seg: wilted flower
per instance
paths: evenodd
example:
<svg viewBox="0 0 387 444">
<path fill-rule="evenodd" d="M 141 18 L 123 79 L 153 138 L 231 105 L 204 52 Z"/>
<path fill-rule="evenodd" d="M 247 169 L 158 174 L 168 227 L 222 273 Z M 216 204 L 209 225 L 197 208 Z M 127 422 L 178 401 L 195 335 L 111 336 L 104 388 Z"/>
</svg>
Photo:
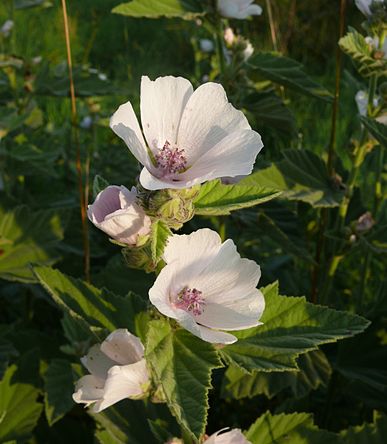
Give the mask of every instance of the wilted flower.
<svg viewBox="0 0 387 444">
<path fill-rule="evenodd" d="M 14 22 L 11 20 L 6 20 L 0 29 L 0 33 L 5 37 L 9 37 L 10 34 L 14 26 Z"/>
<path fill-rule="evenodd" d="M 368 231 L 374 226 L 375 222 L 370 212 L 365 213 L 359 217 L 356 223 L 356 231 L 360 233 L 366 232 Z"/>
<path fill-rule="evenodd" d="M 384 0 L 355 0 L 356 5 L 361 12 L 367 17 L 371 16 L 372 14 L 371 7 L 372 3 L 383 3 Z"/>
<path fill-rule="evenodd" d="M 251 172 L 257 155 L 263 146 L 260 135 L 252 130 L 244 114 L 236 109 L 228 102 L 226 94 L 222 86 L 212 82 L 201 85 L 194 93 L 191 83 L 185 78 L 168 76 L 151 81 L 148 77 L 142 77 L 141 88 L 141 115 L 142 125 L 148 147 L 145 143 L 140 127 L 130 102 L 121 105 L 111 119 L 110 125 L 114 132 L 123 139 L 134 155 L 144 166 L 140 176 L 140 181 L 143 187 L 150 190 L 170 188 L 187 188 L 206 181 L 225 176 L 247 175 Z"/>
<path fill-rule="evenodd" d="M 206 39 L 201 39 L 199 42 L 200 48 L 202 52 L 208 53 L 214 51 L 214 44 L 212 40 Z"/>
<path fill-rule="evenodd" d="M 88 216 L 95 226 L 105 232 L 112 238 L 122 243 L 133 245 L 137 244 L 140 236 L 146 236 L 150 233 L 151 225 L 151 220 L 137 202 L 137 192 L 135 187 L 130 191 L 123 186 L 109 186 L 98 194 L 93 204 L 88 207 Z"/>
<path fill-rule="evenodd" d="M 367 36 L 364 40 L 369 46 L 371 50 L 376 51 L 380 51 L 384 53 L 383 58 L 387 58 L 387 39 L 384 39 L 383 45 L 384 46 L 380 47 L 380 41 L 378 37 L 374 37 Z"/>
<path fill-rule="evenodd" d="M 164 252 L 163 258 L 167 265 L 162 269 L 149 293 L 150 300 L 160 312 L 167 316 L 175 319 L 185 328 L 195 335 L 208 342 L 228 344 L 235 342 L 237 338 L 230 334 L 219 330 L 241 330 L 260 325 L 259 320 L 264 310 L 265 302 L 262 293 L 256 288 L 261 274 L 259 266 L 253 261 L 241 258 L 232 240 L 228 240 L 223 243 L 217 233 L 209 229 L 201 229 L 189 235 L 175 235 L 170 237 Z"/>
<path fill-rule="evenodd" d="M 262 9 L 259 5 L 253 4 L 254 0 L 218 0 L 218 9 L 220 13 L 223 17 L 239 19 L 245 19 L 250 16 L 255 15 L 262 15 Z"/>
<path fill-rule="evenodd" d="M 246 438 L 243 434 L 240 429 L 233 429 L 224 433 L 220 433 L 228 429 L 222 429 L 212 435 L 203 442 L 206 444 L 252 444 Z"/>
<path fill-rule="evenodd" d="M 144 355 L 144 348 L 140 340 L 125 329 L 118 329 L 109 335 L 103 343 L 95 345 L 90 349 L 87 355 L 80 360 L 90 373 L 82 378 L 77 382 L 73 398 L 76 403 L 83 403 L 87 406 L 94 403 L 93 412 L 99 412 L 125 398 L 140 399 L 147 393 L 150 383 Z"/>
</svg>

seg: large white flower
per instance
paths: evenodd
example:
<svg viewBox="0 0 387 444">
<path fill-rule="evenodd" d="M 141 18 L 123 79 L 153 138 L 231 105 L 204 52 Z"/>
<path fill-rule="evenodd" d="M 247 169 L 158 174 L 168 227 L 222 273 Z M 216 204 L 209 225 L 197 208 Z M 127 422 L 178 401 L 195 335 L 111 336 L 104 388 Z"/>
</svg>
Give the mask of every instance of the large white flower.
<svg viewBox="0 0 387 444">
<path fill-rule="evenodd" d="M 218 0 L 218 9 L 221 15 L 226 18 L 245 19 L 250 16 L 255 15 L 262 15 L 262 9 L 259 5 L 253 4 L 254 0 Z"/>
<path fill-rule="evenodd" d="M 370 17 L 372 14 L 371 8 L 372 3 L 383 3 L 384 0 L 355 0 L 356 5 L 358 8 L 366 17 Z"/>
<path fill-rule="evenodd" d="M 201 229 L 189 235 L 175 235 L 170 237 L 163 256 L 166 266 L 162 269 L 149 293 L 150 300 L 160 312 L 167 316 L 175 319 L 186 329 L 207 342 L 229 344 L 234 342 L 238 339 L 231 334 L 220 330 L 241 330 L 260 325 L 259 320 L 263 312 L 265 304 L 263 295 L 256 287 L 260 277 L 260 268 L 254 261 L 241 258 L 232 240 L 228 240 L 223 243 L 217 233 L 209 229 Z"/>
<path fill-rule="evenodd" d="M 220 433 L 228 429 L 223 429 L 211 435 L 207 440 L 204 441 L 205 444 L 252 444 L 246 438 L 243 434 L 240 429 L 233 429 L 224 433 Z"/>
<path fill-rule="evenodd" d="M 88 216 L 95 226 L 105 232 L 111 237 L 122 243 L 133 245 L 137 243 L 139 236 L 145 236 L 150 233 L 151 221 L 144 211 L 137 203 L 137 192 L 134 186 L 130 192 L 125 186 L 109 186 L 98 194 L 93 204 L 88 207 Z"/>
<path fill-rule="evenodd" d="M 149 377 L 144 356 L 144 348 L 140 340 L 125 329 L 118 329 L 109 335 L 101 345 L 94 345 L 89 351 L 87 355 L 80 360 L 90 373 L 82 378 L 77 382 L 73 398 L 76 403 L 93 404 L 93 412 L 99 412 L 125 398 L 137 399 L 143 397 L 149 386 Z"/>
<path fill-rule="evenodd" d="M 141 88 L 141 120 L 146 143 L 130 102 L 121 105 L 112 117 L 110 123 L 111 127 L 116 134 L 123 139 L 133 154 L 144 166 L 140 176 L 140 181 L 143 187 L 150 190 L 169 188 L 187 188 L 206 181 L 225 176 L 247 175 L 251 172 L 257 155 L 263 146 L 260 135 L 252 130 L 244 114 L 236 109 L 228 102 L 226 94 L 222 86 L 212 82 L 201 85 L 194 93 L 191 83 L 185 78 L 168 76 L 151 81 L 148 77 L 142 77 Z"/>
</svg>

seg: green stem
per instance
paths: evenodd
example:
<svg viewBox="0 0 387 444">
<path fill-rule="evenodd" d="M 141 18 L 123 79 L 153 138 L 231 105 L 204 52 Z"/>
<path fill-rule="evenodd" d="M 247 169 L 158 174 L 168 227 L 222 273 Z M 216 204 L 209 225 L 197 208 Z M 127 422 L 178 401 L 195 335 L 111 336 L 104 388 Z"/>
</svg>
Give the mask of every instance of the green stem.
<svg viewBox="0 0 387 444">
<path fill-rule="evenodd" d="M 223 29 L 222 20 L 219 16 L 217 27 L 217 30 L 215 38 L 217 46 L 217 53 L 219 64 L 219 68 L 221 77 L 223 77 L 225 72 L 225 64 L 223 44 Z"/>
</svg>

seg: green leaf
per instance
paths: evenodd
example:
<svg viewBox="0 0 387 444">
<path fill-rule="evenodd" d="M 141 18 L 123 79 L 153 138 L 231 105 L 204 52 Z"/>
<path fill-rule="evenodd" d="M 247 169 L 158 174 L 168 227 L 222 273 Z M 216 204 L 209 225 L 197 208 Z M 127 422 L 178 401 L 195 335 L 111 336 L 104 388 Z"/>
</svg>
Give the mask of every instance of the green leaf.
<svg viewBox="0 0 387 444">
<path fill-rule="evenodd" d="M 53 359 L 50 363 L 44 375 L 45 401 L 45 411 L 48 424 L 51 426 L 60 419 L 73 408 L 74 404 L 72 397 L 74 391 L 73 374 L 72 368 L 69 361 L 62 359 Z"/>
<path fill-rule="evenodd" d="M 152 260 L 155 267 L 161 259 L 162 256 L 169 237 L 172 235 L 172 232 L 164 222 L 160 220 L 156 220 L 152 225 L 151 236 L 151 248 Z"/>
<path fill-rule="evenodd" d="M 374 58 L 373 49 L 365 40 L 364 36 L 357 32 L 355 29 L 351 28 L 351 31 L 345 36 L 340 39 L 339 44 L 340 48 L 353 59 L 359 71 L 365 78 L 373 75 L 382 76 L 387 75 L 387 60 L 383 57 Z"/>
<path fill-rule="evenodd" d="M 123 3 L 115 7 L 111 12 L 131 17 L 139 17 L 152 18 L 152 19 L 161 17 L 189 19 L 193 19 L 204 14 L 204 12 L 199 2 L 195 0 L 134 0 L 127 3 Z"/>
<path fill-rule="evenodd" d="M 366 423 L 360 426 L 352 427 L 340 433 L 341 441 L 345 444 L 385 444 L 387 433 L 387 417 L 384 413 L 374 412 L 373 424 Z"/>
<path fill-rule="evenodd" d="M 133 332 L 135 328 L 135 315 L 146 308 L 146 303 L 140 298 L 131 292 L 125 297 L 116 295 L 105 289 L 99 289 L 81 280 L 67 276 L 59 271 L 48 267 L 35 267 L 34 272 L 38 280 L 51 296 L 56 303 L 66 312 L 79 321 L 87 330 L 91 327 L 107 328 L 110 331 L 120 328 L 127 328 Z"/>
<path fill-rule="evenodd" d="M 6 340 L 7 339 L 0 338 L 0 379 L 4 377 L 3 376 L 8 366 L 8 365 L 10 358 L 18 356 L 18 352 L 15 348 L 12 343 Z"/>
<path fill-rule="evenodd" d="M 239 184 L 231 185 L 225 185 L 219 179 L 208 182 L 201 186 L 199 193 L 194 200 L 195 214 L 209 216 L 228 215 L 232 211 L 250 207 L 269 201 L 279 196 L 281 192 L 276 190 L 257 185 L 249 185 L 247 186 Z"/>
<path fill-rule="evenodd" d="M 250 428 L 246 434 L 246 438 L 253 444 L 340 444 L 339 437 L 335 434 L 318 428 L 313 422 L 313 415 L 306 413 L 298 413 L 273 415 L 269 412 L 265 412 Z"/>
<path fill-rule="evenodd" d="M 0 278 L 15 281 L 29 283 L 37 281 L 30 268 L 30 264 L 48 265 L 56 262 L 59 258 L 57 247 L 58 243 L 63 239 L 64 229 L 67 219 L 60 212 L 48 210 L 33 212 L 27 206 L 16 207 L 12 212 L 4 212 L 0 220 Z"/>
<path fill-rule="evenodd" d="M 186 331 L 181 329 L 176 331 L 172 330 L 168 322 L 164 320 L 150 322 L 146 347 L 146 359 L 152 370 L 156 382 L 161 385 L 170 410 L 184 429 L 197 439 L 204 434 L 206 425 L 208 408 L 208 393 L 211 388 L 211 371 L 215 368 L 221 367 L 221 363 L 213 346 L 195 337 Z"/>
<path fill-rule="evenodd" d="M 261 320 L 263 325 L 242 331 L 238 331 L 234 333 L 239 339 L 237 343 L 224 347 L 220 352 L 225 361 L 238 366 L 247 372 L 256 371 L 275 371 L 298 370 L 296 359 L 299 355 L 317 349 L 319 345 L 334 342 L 340 339 L 353 336 L 361 332 L 369 325 L 369 321 L 359 316 L 350 313 L 316 305 L 307 302 L 304 297 L 295 297 L 279 296 L 278 291 L 278 283 L 274 283 L 262 289 L 267 304 Z"/>
<path fill-rule="evenodd" d="M 333 182 L 328 173 L 327 168 L 323 160 L 313 152 L 306 150 L 284 150 L 284 159 L 267 167 L 259 170 L 241 181 L 239 185 L 258 185 L 283 191 L 281 198 L 286 198 L 290 200 L 298 200 L 306 202 L 315 207 L 334 207 L 339 205 L 343 196 L 343 191 L 338 188 Z"/>
<path fill-rule="evenodd" d="M 387 147 L 387 126 L 373 119 L 370 119 L 366 117 L 362 116 L 361 120 L 364 125 L 374 138 L 385 148 Z"/>
<path fill-rule="evenodd" d="M 302 70 L 303 66 L 298 62 L 289 58 L 271 53 L 256 53 L 247 62 L 248 66 L 265 78 L 270 80 L 275 83 L 282 85 L 303 94 L 331 102 L 333 98 L 332 94 L 323 87 L 314 81 Z"/>
<path fill-rule="evenodd" d="M 297 361 L 300 370 L 289 372 L 276 372 L 270 373 L 257 371 L 247 374 L 236 366 L 231 365 L 226 372 L 223 387 L 223 397 L 231 396 L 236 399 L 249 398 L 262 394 L 266 395 L 270 399 L 285 389 L 290 388 L 295 398 L 299 398 L 308 394 L 311 390 L 315 390 L 321 385 L 326 386 L 329 380 L 331 373 L 331 367 L 327 359 L 321 350 L 316 350 L 300 356 Z"/>
<path fill-rule="evenodd" d="M 93 192 L 94 200 L 98 194 L 102 191 L 109 186 L 109 185 L 108 181 L 101 176 L 100 175 L 96 175 L 94 178 L 93 183 Z"/>
<path fill-rule="evenodd" d="M 0 383 L 0 442 L 5 442 L 15 440 L 23 442 L 28 439 L 32 431 L 35 427 L 40 416 L 43 407 L 42 404 L 37 402 L 37 398 L 39 394 L 39 390 L 28 384 L 18 383 L 12 384 L 12 378 L 18 368 L 13 364 L 6 372 L 4 377 Z"/>
</svg>

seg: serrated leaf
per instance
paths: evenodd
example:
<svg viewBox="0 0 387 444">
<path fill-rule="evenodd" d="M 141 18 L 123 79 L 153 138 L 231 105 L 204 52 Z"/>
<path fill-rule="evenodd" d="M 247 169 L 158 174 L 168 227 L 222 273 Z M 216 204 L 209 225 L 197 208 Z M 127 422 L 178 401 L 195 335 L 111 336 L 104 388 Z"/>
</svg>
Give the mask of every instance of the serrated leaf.
<svg viewBox="0 0 387 444">
<path fill-rule="evenodd" d="M 160 320 L 150 322 L 146 346 L 146 359 L 152 370 L 156 382 L 161 385 L 170 410 L 184 429 L 197 439 L 204 434 L 206 425 L 208 408 L 208 393 L 211 388 L 211 371 L 221 366 L 220 360 L 213 346 L 195 337 L 184 330 L 173 331 L 167 320 Z"/>
<path fill-rule="evenodd" d="M 343 197 L 343 191 L 337 188 L 330 178 L 324 161 L 313 152 L 306 150 L 284 150 L 284 159 L 269 166 L 261 169 L 252 174 L 241 181 L 239 185 L 258 185 L 283 191 L 282 192 L 281 198 L 306 202 L 315 207 L 333 207 L 339 205 Z"/>
<path fill-rule="evenodd" d="M 350 32 L 339 40 L 339 45 L 342 50 L 352 58 L 357 66 L 359 73 L 366 77 L 373 76 L 371 75 L 383 76 L 387 75 L 387 62 L 384 57 L 374 58 L 373 55 L 373 48 L 365 40 L 364 36 L 357 32 L 355 29 L 351 28 L 351 32 Z"/>
<path fill-rule="evenodd" d="M 232 365 L 227 369 L 223 386 L 223 397 L 231 396 L 236 399 L 251 398 L 258 395 L 263 394 L 270 399 L 285 389 L 290 388 L 295 398 L 299 398 L 308 394 L 311 390 L 315 390 L 321 385 L 325 386 L 328 382 L 331 374 L 331 367 L 327 359 L 321 350 L 316 350 L 300 356 L 297 361 L 300 370 L 289 372 L 275 372 L 271 373 L 265 372 L 254 372 L 247 374 L 242 370 L 237 367 Z"/>
<path fill-rule="evenodd" d="M 99 289 L 81 280 L 70 277 L 60 272 L 49 267 L 35 267 L 34 272 L 38 280 L 60 307 L 80 322 L 85 328 L 94 327 L 106 328 L 110 331 L 120 328 L 127 328 L 133 332 L 135 327 L 135 315 L 146 308 L 146 303 L 140 298 L 131 292 L 127 297 L 118 296 L 105 289 Z"/>
<path fill-rule="evenodd" d="M 72 368 L 69 361 L 62 359 L 53 359 L 50 363 L 44 375 L 45 401 L 45 411 L 48 424 L 51 426 L 59 420 L 75 406 L 72 397 L 74 391 L 73 374 Z"/>
<path fill-rule="evenodd" d="M 40 391 L 31 385 L 22 383 L 12 383 L 12 378 L 18 368 L 14 365 L 8 368 L 0 384 L 0 442 L 5 442 L 14 440 L 20 442 L 26 441 L 35 427 L 42 411 L 43 405 L 36 401 Z"/>
<path fill-rule="evenodd" d="M 257 371 L 275 371 L 298 370 L 296 359 L 299 355 L 317 349 L 319 345 L 334 342 L 340 339 L 353 336 L 361 332 L 369 325 L 369 321 L 359 316 L 350 313 L 308 303 L 304 297 L 295 297 L 279 296 L 278 291 L 278 283 L 274 283 L 262 289 L 267 304 L 261 320 L 264 325 L 233 333 L 240 339 L 236 343 L 225 347 L 220 350 L 221 355 L 227 362 L 238 366 L 246 372 Z"/>
<path fill-rule="evenodd" d="M 155 267 L 161 259 L 162 256 L 169 237 L 172 235 L 172 232 L 164 222 L 160 220 L 156 220 L 152 225 L 151 232 L 151 248 L 152 260 Z"/>
<path fill-rule="evenodd" d="M 115 7 L 111 12 L 131 17 L 159 18 L 160 17 L 192 19 L 204 14 L 204 12 L 199 2 L 195 0 L 134 0 L 127 3 L 123 3 Z"/>
<path fill-rule="evenodd" d="M 306 73 L 304 73 L 302 64 L 292 59 L 271 53 L 255 53 L 247 62 L 248 66 L 265 78 L 303 94 L 331 102 L 333 98 L 332 94 L 327 90 L 309 77 Z"/>
<path fill-rule="evenodd" d="M 0 278 L 8 280 L 28 283 L 37 282 L 30 268 L 30 264 L 36 264 L 47 265 L 55 263 L 60 257 L 56 248 L 59 242 L 63 239 L 64 229 L 68 218 L 58 211 L 47 210 L 32 212 L 27 206 L 20 206 L 9 212 L 4 212 L 0 220 Z"/>
<path fill-rule="evenodd" d="M 387 433 L 387 417 L 384 413 L 374 412 L 373 424 L 366 423 L 360 426 L 351 427 L 347 430 L 345 430 L 340 433 L 341 441 L 345 444 L 385 444 Z"/>
<path fill-rule="evenodd" d="M 246 434 L 246 438 L 253 444 L 340 444 L 339 436 L 329 431 L 319 429 L 313 422 L 313 415 L 308 413 L 298 413 L 273 415 L 269 412 L 265 412 L 250 428 Z"/>
<path fill-rule="evenodd" d="M 197 196 L 194 200 L 195 214 L 208 216 L 221 215 L 228 215 L 233 211 L 258 205 L 273 199 L 279 196 L 281 192 L 276 190 L 257 185 L 249 185 L 247 186 L 238 184 L 232 185 L 225 185 L 219 179 L 208 182 L 201 186 L 200 190 Z"/>
<path fill-rule="evenodd" d="M 381 123 L 375 120 L 362 116 L 361 120 L 364 125 L 374 138 L 385 148 L 387 147 L 387 125 Z"/>
</svg>

